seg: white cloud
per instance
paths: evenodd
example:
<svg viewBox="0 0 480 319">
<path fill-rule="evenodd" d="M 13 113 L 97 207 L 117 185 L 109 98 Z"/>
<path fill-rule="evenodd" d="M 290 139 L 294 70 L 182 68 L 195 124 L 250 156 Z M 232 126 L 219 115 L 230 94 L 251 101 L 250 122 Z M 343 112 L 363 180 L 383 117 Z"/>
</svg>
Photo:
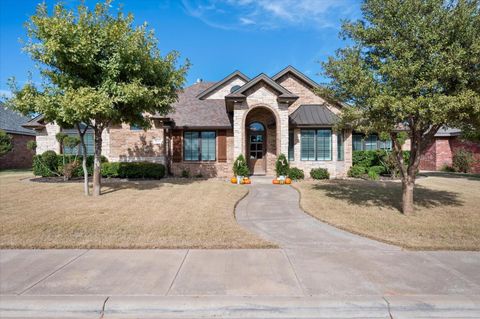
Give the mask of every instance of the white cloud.
<svg viewBox="0 0 480 319">
<path fill-rule="evenodd" d="M 340 19 L 352 19 L 358 17 L 360 4 L 359 0 L 244 0 L 181 0 L 187 13 L 202 20 L 209 25 L 226 29 L 234 29 L 247 26 L 264 29 L 274 29 L 292 27 L 296 27 L 316 29 L 330 27 L 338 28 L 340 24 Z"/>
</svg>

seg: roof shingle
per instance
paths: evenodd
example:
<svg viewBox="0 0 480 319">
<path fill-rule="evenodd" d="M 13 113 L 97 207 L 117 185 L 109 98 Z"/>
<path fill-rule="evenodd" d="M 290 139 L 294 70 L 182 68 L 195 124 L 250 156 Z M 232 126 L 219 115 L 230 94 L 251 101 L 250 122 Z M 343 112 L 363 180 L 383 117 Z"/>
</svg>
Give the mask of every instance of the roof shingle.
<svg viewBox="0 0 480 319">
<path fill-rule="evenodd" d="M 188 128 L 198 128 L 202 127 L 221 128 L 232 128 L 232 119 L 227 112 L 224 99 L 208 99 L 200 100 L 197 96 L 215 83 L 209 82 L 201 82 L 185 88 L 179 95 L 178 101 L 173 104 L 174 112 L 170 113 L 165 116 L 155 115 L 155 117 L 167 117 L 173 120 L 175 124 L 175 127 Z"/>
<path fill-rule="evenodd" d="M 8 133 L 27 135 L 35 136 L 35 132 L 29 129 L 23 128 L 22 125 L 28 122 L 31 119 L 14 111 L 7 109 L 4 105 L 0 104 L 0 129 L 5 131 Z"/>
</svg>

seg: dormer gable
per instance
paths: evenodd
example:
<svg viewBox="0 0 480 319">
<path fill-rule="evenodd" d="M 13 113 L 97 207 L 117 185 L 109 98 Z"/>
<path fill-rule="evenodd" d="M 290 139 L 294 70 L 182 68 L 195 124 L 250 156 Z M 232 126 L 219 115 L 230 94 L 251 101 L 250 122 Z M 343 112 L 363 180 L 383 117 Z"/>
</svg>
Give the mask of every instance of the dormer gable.
<svg viewBox="0 0 480 319">
<path fill-rule="evenodd" d="M 294 101 L 299 97 L 293 94 L 285 88 L 274 81 L 264 73 L 261 73 L 241 87 L 236 90 L 225 97 L 228 100 L 244 100 L 248 96 L 251 89 L 261 83 L 267 86 L 273 92 L 276 94 L 279 100 L 290 101 Z"/>
<path fill-rule="evenodd" d="M 272 80 L 273 80 L 278 83 L 282 83 L 285 78 L 285 77 L 289 75 L 294 77 L 298 80 L 300 80 L 303 84 L 307 85 L 310 89 L 314 89 L 318 87 L 318 84 L 313 80 L 292 66 L 290 65 L 285 68 L 273 76 L 272 75 Z"/>
<path fill-rule="evenodd" d="M 241 72 L 237 70 L 232 73 L 220 81 L 214 84 L 210 87 L 200 93 L 197 97 L 202 100 L 207 99 L 223 99 L 229 94 L 242 86 L 247 83 L 251 79 Z"/>
</svg>

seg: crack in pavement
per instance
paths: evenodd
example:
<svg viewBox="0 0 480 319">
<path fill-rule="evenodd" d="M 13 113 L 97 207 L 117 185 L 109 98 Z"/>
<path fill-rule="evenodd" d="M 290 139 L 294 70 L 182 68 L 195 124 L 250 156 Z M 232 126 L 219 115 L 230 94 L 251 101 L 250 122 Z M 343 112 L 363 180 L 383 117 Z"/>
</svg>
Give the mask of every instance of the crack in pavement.
<svg viewBox="0 0 480 319">
<path fill-rule="evenodd" d="M 390 304 L 388 300 L 383 296 L 384 297 L 382 297 L 385 302 L 386 302 L 387 306 L 387 308 L 390 319 L 394 319 L 393 315 L 391 313 Z"/>
<path fill-rule="evenodd" d="M 16 294 L 18 295 L 22 295 L 29 290 L 33 288 L 41 282 L 49 278 L 72 263 L 90 251 L 90 249 L 87 249 L 86 251 L 75 257 L 64 264 L 60 267 L 56 269 L 51 273 L 45 276 L 36 282 L 25 289 L 19 293 Z"/>
<path fill-rule="evenodd" d="M 105 312 L 105 308 L 106 304 L 110 297 L 111 296 L 106 296 L 108 297 L 104 300 L 103 305 L 101 310 L 99 319 L 102 319 L 104 316 Z"/>
</svg>

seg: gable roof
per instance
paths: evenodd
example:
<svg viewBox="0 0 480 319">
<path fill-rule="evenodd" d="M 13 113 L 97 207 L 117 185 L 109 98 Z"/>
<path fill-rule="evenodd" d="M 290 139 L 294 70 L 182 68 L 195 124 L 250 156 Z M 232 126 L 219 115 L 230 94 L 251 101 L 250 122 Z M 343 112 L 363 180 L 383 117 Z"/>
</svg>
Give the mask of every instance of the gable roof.
<svg viewBox="0 0 480 319">
<path fill-rule="evenodd" d="M 246 98 L 245 92 L 259 83 L 263 82 L 278 92 L 279 94 L 278 98 L 283 99 L 294 100 L 299 97 L 289 91 L 285 88 L 274 81 L 264 73 L 262 73 L 257 76 L 236 90 L 225 97 L 225 98 L 230 99 L 242 99 Z"/>
<path fill-rule="evenodd" d="M 457 136 L 461 135 L 462 131 L 460 129 L 447 127 L 446 126 L 441 128 L 440 128 L 435 135 L 435 137 L 444 137 Z"/>
<path fill-rule="evenodd" d="M 232 73 L 220 81 L 215 83 L 210 83 L 210 87 L 207 88 L 199 93 L 197 97 L 200 99 L 204 99 L 209 95 L 226 83 L 235 78 L 238 77 L 247 82 L 251 79 L 241 72 L 237 70 Z"/>
<path fill-rule="evenodd" d="M 325 104 L 305 104 L 299 106 L 290 116 L 290 123 L 295 126 L 308 126 L 325 125 L 332 126 L 337 123 L 339 119 L 337 115 L 330 110 Z"/>
<path fill-rule="evenodd" d="M 174 127 L 179 128 L 232 128 L 232 117 L 226 112 L 225 101 L 224 99 L 199 99 L 197 95 L 214 84 L 214 82 L 200 82 L 186 88 L 178 96 L 178 101 L 173 104 L 174 111 L 166 115 L 155 114 L 152 118 L 163 119 L 167 118 L 174 122 Z"/>
<path fill-rule="evenodd" d="M 12 110 L 8 109 L 2 104 L 0 104 L 0 129 L 12 134 L 32 135 L 33 137 L 35 134 L 35 132 L 29 129 L 23 127 L 21 126 L 31 119 L 18 113 Z"/>
<path fill-rule="evenodd" d="M 31 119 L 27 122 L 22 125 L 22 127 L 30 129 L 40 129 L 45 127 L 44 120 L 44 116 L 45 115 L 41 114 Z"/>
<path fill-rule="evenodd" d="M 313 88 L 318 87 L 318 84 L 313 80 L 292 66 L 290 65 L 285 68 L 273 76 L 272 77 L 273 80 L 276 81 L 280 79 L 280 78 L 288 73 L 290 73 L 294 75 Z"/>
</svg>

